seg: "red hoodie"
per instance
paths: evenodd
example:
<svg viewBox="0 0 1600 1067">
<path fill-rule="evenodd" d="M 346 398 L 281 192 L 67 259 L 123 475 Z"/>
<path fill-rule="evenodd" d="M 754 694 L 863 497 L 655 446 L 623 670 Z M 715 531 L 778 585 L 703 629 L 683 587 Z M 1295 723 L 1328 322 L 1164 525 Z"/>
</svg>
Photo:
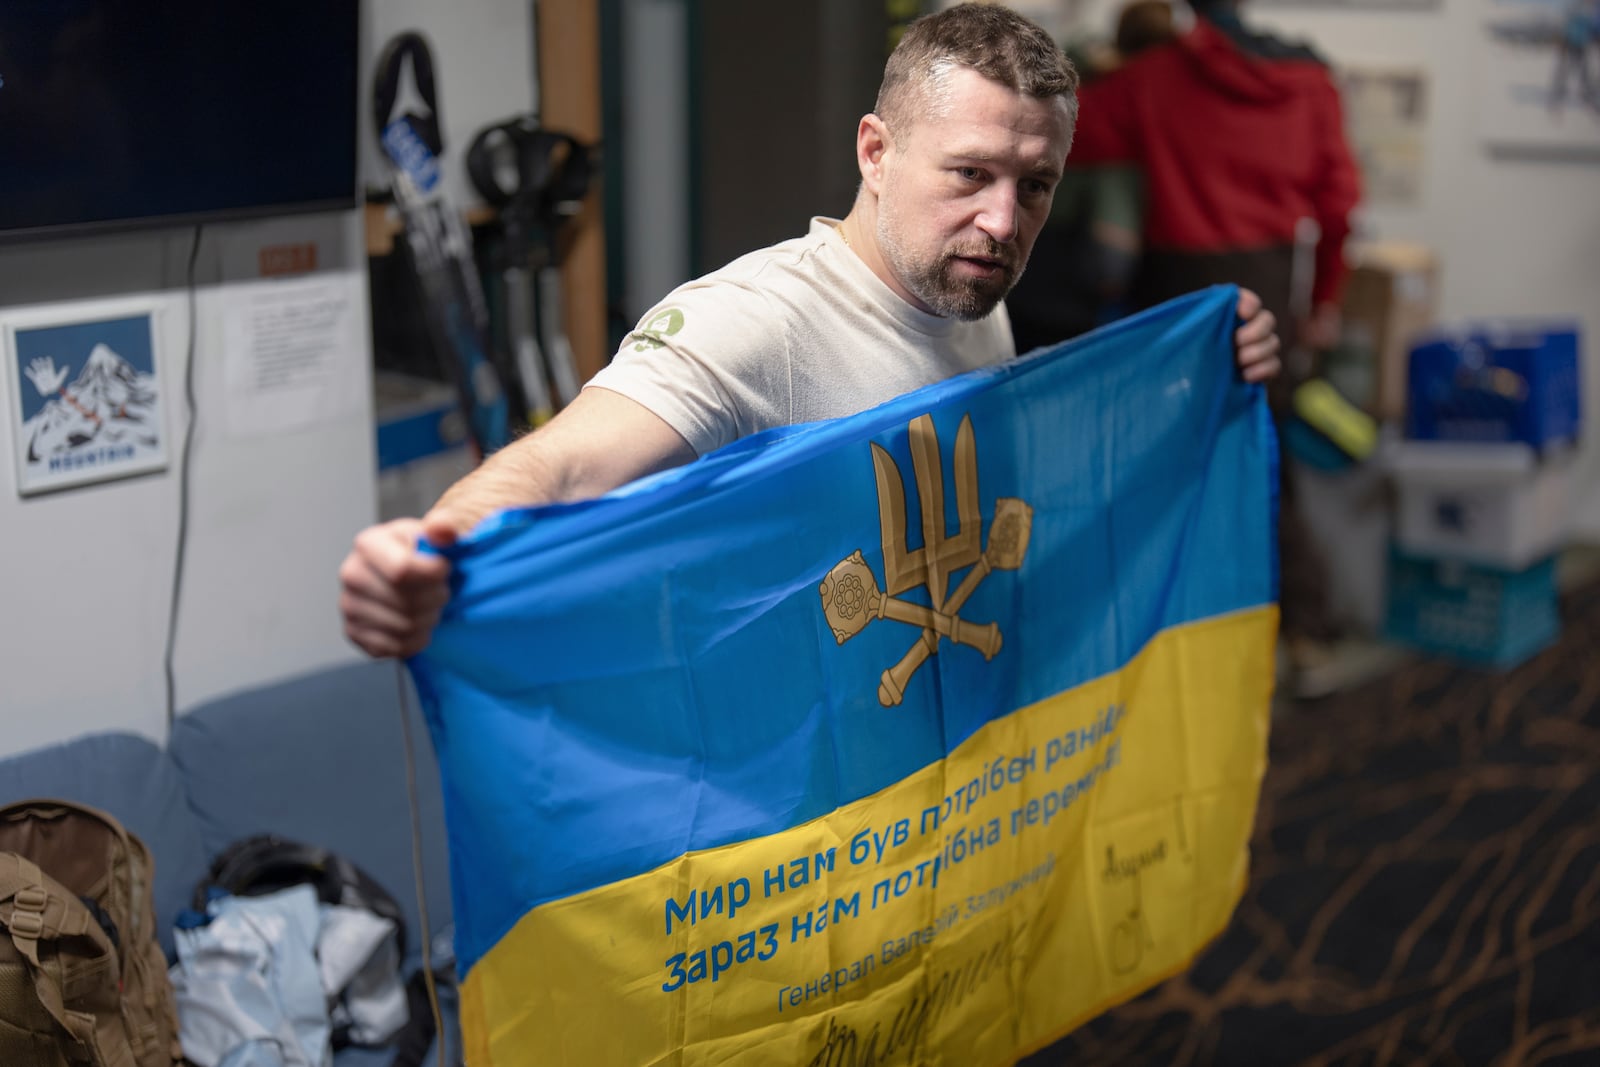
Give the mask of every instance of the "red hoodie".
<svg viewBox="0 0 1600 1067">
<path fill-rule="evenodd" d="M 1321 227 L 1312 297 L 1315 304 L 1337 301 L 1345 272 L 1341 249 L 1349 230 L 1348 215 L 1359 199 L 1359 176 L 1344 136 L 1338 93 L 1324 65 L 1310 52 L 1232 27 L 1227 32 L 1200 18 L 1192 30 L 1172 44 L 1145 51 L 1119 70 L 1080 89 L 1080 117 L 1068 162 L 1075 165 L 1134 161 L 1144 169 L 1146 182 L 1145 240 L 1150 250 L 1192 253 L 1231 252 L 1292 245 L 1297 219 L 1309 216 Z"/>
</svg>

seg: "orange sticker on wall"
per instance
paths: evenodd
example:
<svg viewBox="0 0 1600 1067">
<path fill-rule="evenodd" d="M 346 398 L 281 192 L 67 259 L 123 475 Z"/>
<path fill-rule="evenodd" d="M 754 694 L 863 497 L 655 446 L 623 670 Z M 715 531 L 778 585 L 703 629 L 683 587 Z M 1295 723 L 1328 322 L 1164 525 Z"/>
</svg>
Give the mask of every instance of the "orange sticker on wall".
<svg viewBox="0 0 1600 1067">
<path fill-rule="evenodd" d="M 315 243 L 302 243 L 266 246 L 261 249 L 258 256 L 260 274 L 264 277 L 282 276 L 315 271 L 317 264 L 317 248 Z"/>
</svg>

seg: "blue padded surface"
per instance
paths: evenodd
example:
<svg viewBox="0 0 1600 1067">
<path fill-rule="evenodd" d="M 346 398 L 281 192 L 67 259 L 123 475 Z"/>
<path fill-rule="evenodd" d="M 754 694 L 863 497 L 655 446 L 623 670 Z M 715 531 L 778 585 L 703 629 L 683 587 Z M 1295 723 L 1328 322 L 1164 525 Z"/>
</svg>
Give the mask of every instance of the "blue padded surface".
<svg viewBox="0 0 1600 1067">
<path fill-rule="evenodd" d="M 188 904 L 194 886 L 206 873 L 208 862 L 198 822 L 186 802 L 184 787 L 176 769 L 158 746 L 142 736 L 126 733 L 102 733 L 32 751 L 0 761 L 0 804 L 42 797 L 57 798 L 89 805 L 114 815 L 149 847 L 155 859 L 154 901 L 161 942 L 170 959 L 174 953 L 172 925 L 178 911 Z"/>
<path fill-rule="evenodd" d="M 268 832 L 332 849 L 360 866 L 397 899 L 407 919 L 407 955 L 415 962 L 420 942 L 397 669 L 393 663 L 365 663 L 328 670 L 212 700 L 177 719 L 168 750 L 183 774 L 205 848 L 214 855 L 245 836 Z M 430 921 L 435 934 L 450 922 L 448 858 L 437 765 L 408 676 L 406 680 L 416 758 L 426 895 Z"/>
</svg>

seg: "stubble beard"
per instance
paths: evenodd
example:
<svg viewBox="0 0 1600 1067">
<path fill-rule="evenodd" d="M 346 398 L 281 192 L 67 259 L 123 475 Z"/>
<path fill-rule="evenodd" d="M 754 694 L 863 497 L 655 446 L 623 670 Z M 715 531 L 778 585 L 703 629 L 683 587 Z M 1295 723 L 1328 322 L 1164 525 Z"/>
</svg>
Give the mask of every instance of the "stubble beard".
<svg viewBox="0 0 1600 1067">
<path fill-rule="evenodd" d="M 876 228 L 876 237 L 888 265 L 907 290 L 937 315 L 965 321 L 976 321 L 989 315 L 1013 287 L 1023 268 L 1016 246 L 1002 244 L 990 238 L 981 243 L 943 249 L 933 257 L 920 257 L 907 249 L 900 236 L 903 231 L 901 221 L 880 202 Z M 1000 271 L 991 277 L 964 277 L 956 274 L 956 261 L 965 257 L 988 259 L 1001 265 Z"/>
</svg>

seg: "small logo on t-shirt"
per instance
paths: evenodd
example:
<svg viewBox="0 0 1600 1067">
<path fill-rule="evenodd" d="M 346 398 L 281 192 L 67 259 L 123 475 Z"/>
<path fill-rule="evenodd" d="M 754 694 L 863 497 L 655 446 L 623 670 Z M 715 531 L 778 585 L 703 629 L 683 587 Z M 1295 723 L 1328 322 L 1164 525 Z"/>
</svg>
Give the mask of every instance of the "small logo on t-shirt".
<svg viewBox="0 0 1600 1067">
<path fill-rule="evenodd" d="M 684 324 L 684 316 L 681 309 L 669 306 L 661 308 L 639 327 L 634 333 L 633 350 L 640 352 L 664 347 L 666 343 L 665 339 L 679 332 Z"/>
</svg>

